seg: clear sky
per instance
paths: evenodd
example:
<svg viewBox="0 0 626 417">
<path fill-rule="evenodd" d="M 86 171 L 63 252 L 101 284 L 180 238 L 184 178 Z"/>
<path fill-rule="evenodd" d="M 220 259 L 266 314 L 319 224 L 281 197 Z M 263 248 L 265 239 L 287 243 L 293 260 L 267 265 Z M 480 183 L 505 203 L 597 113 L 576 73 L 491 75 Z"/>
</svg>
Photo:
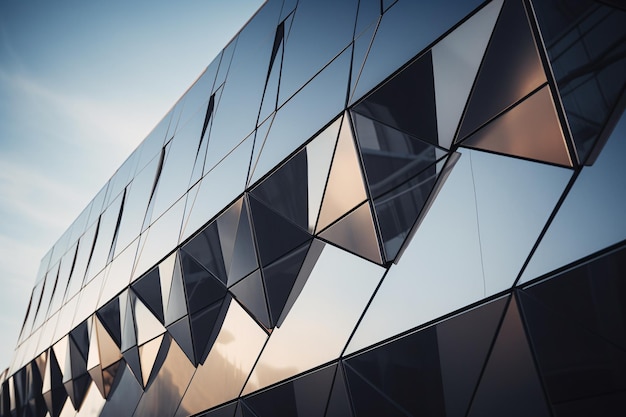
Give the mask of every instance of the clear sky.
<svg viewBox="0 0 626 417">
<path fill-rule="evenodd" d="M 184 0 L 176 2 L 163 0 L 52 1 L 40 0 L 1 0 L 0 5 L 0 329 L 2 336 L 0 347 L 0 372 L 9 365 L 26 310 L 40 260 L 130 153 L 150 131 L 218 53 L 262 4 L 262 0 Z"/>
</svg>

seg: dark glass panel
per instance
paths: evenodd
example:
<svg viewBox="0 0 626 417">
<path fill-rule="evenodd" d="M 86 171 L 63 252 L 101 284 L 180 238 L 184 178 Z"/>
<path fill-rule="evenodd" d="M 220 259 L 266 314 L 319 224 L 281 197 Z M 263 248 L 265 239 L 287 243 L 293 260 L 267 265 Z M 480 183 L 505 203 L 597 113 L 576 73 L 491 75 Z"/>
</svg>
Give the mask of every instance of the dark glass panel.
<svg viewBox="0 0 626 417">
<path fill-rule="evenodd" d="M 324 239 L 346 250 L 354 253 L 379 264 L 383 263 L 379 246 L 378 239 L 373 220 L 371 208 L 369 202 L 365 202 L 354 210 L 320 233 L 319 237 Z"/>
<path fill-rule="evenodd" d="M 469 19 L 433 47 L 432 52 L 435 92 L 437 108 L 437 124 L 439 140 L 439 146 L 450 149 L 464 108 L 502 5 L 503 0 L 497 0 L 489 3 Z"/>
<path fill-rule="evenodd" d="M 350 396 L 347 390 L 342 362 L 340 362 L 337 369 L 332 389 L 330 394 L 326 413 L 326 417 L 352 417 L 353 415 L 350 400 Z"/>
<path fill-rule="evenodd" d="M 518 310 L 516 300 L 512 298 L 485 367 L 467 416 L 470 417 L 488 415 L 527 416 L 551 416 L 530 349 Z"/>
<path fill-rule="evenodd" d="M 244 199 L 239 218 L 232 256 L 232 260 L 228 274 L 228 286 L 232 285 L 258 268 L 257 257 L 251 227 L 248 205 Z"/>
<path fill-rule="evenodd" d="M 204 309 L 191 315 L 191 327 L 195 357 L 196 358 L 195 363 L 201 363 L 205 352 L 208 353 L 211 347 L 212 332 L 213 333 L 220 328 L 221 323 L 218 323 L 220 312 L 224 304 L 221 300 Z"/>
<path fill-rule="evenodd" d="M 131 287 L 135 293 L 158 319 L 163 323 L 164 321 L 163 303 L 161 291 L 159 272 L 159 268 L 155 268 L 133 283 Z"/>
<path fill-rule="evenodd" d="M 351 396 L 353 406 L 356 417 L 381 416 L 407 416 L 408 412 L 400 409 L 394 404 L 381 392 L 375 388 L 367 381 L 363 378 L 350 367 L 346 365 L 346 374 Z"/>
<path fill-rule="evenodd" d="M 118 361 L 122 358 L 121 352 L 119 347 L 100 321 L 97 316 L 94 319 L 92 332 L 96 332 L 97 338 L 98 350 L 100 358 L 100 364 L 103 369 Z"/>
<path fill-rule="evenodd" d="M 165 324 L 168 325 L 188 314 L 188 310 L 182 273 L 180 265 L 180 252 L 176 257 L 174 267 L 172 273 L 172 278 L 165 315 Z"/>
<path fill-rule="evenodd" d="M 70 372 L 65 373 L 70 375 L 64 375 L 64 382 L 68 379 L 72 378 L 76 378 L 87 373 L 87 369 L 86 358 L 82 354 L 71 337 L 68 337 L 68 358 L 70 361 L 69 368 Z M 66 369 L 68 369 L 68 365 L 66 363 Z M 86 385 L 84 388 L 87 389 Z M 88 382 L 85 384 L 88 385 Z"/>
<path fill-rule="evenodd" d="M 133 345 L 133 347 L 124 352 L 123 355 L 126 364 L 134 376 L 138 383 L 142 384 L 143 379 L 142 375 L 141 360 L 139 354 L 139 347 Z"/>
<path fill-rule="evenodd" d="M 352 113 L 356 136 L 358 141 L 368 183 L 371 195 L 375 198 L 405 182 L 430 166 L 437 160 L 438 156 L 437 148 L 408 134 L 374 120 L 364 117 L 357 113 Z"/>
<path fill-rule="evenodd" d="M 121 351 L 124 351 L 137 344 L 136 335 L 135 323 L 132 303 L 129 295 L 131 291 L 127 290 L 120 294 L 120 306 L 121 330 L 122 338 Z"/>
<path fill-rule="evenodd" d="M 437 144 L 437 121 L 435 107 L 435 96 L 432 59 L 431 53 L 427 52 L 368 96 L 352 109 L 358 113 L 433 144 Z"/>
<path fill-rule="evenodd" d="M 381 14 L 381 9 L 380 0 L 359 0 L 357 19 L 354 32 L 355 38 L 359 36 L 364 30 L 377 21 L 377 20 Z"/>
<path fill-rule="evenodd" d="M 353 94 L 361 73 L 378 26 L 378 14 L 377 16 L 377 20 L 372 22 L 369 26 L 360 33 L 357 30 L 353 46 L 353 52 L 351 70 L 350 89 L 348 99 L 349 103 L 352 103 Z M 375 6 L 378 9 L 377 14 L 380 10 L 379 0 L 366 0 L 370 3 L 376 3 Z M 362 5 L 365 1 L 361 1 Z"/>
<path fill-rule="evenodd" d="M 189 255 L 181 251 L 180 258 L 185 286 L 189 311 L 192 314 L 224 297 L 226 293 L 226 289 L 222 283 Z"/>
<path fill-rule="evenodd" d="M 414 57 L 443 33 L 478 6 L 481 2 L 477 0 L 468 1 L 464 0 L 456 0 L 443 3 L 439 2 L 426 2 L 404 1 L 398 3 L 387 11 L 383 16 L 371 49 L 364 67 L 353 98 L 357 100 L 386 78 L 391 73 Z M 407 38 L 412 41 L 406 43 Z"/>
<path fill-rule="evenodd" d="M 121 346 L 121 335 L 120 314 L 120 310 L 119 299 L 116 297 L 101 308 L 97 312 L 97 314 L 103 324 L 109 333 L 113 338 L 118 346 Z"/>
<path fill-rule="evenodd" d="M 374 200 L 374 207 L 377 218 L 385 253 L 385 259 L 391 260 L 395 258 L 425 205 L 437 180 L 437 170 L 434 164 L 414 178 Z"/>
<path fill-rule="evenodd" d="M 619 416 L 626 407 L 626 382 L 623 377 L 626 372 L 626 352 L 579 325 L 568 316 L 554 310 L 520 291 L 519 298 L 539 367 L 544 380 L 547 393 L 557 415 L 584 415 L 583 410 L 593 403 L 596 415 L 611 416 Z M 568 298 L 568 291 L 560 293 L 560 298 Z M 576 404 L 582 404 L 581 410 Z"/>
<path fill-rule="evenodd" d="M 502 111 L 547 81 L 532 32 L 521 0 L 505 2 L 497 22 L 466 109 L 459 132 L 458 139 L 461 140 Z"/>
<path fill-rule="evenodd" d="M 125 365 L 115 383 L 111 389 L 111 395 L 100 413 L 100 417 L 118 417 L 123 415 L 130 410 L 134 410 L 140 399 L 144 391 L 133 375 L 132 371 Z"/>
<path fill-rule="evenodd" d="M 238 404 L 239 403 L 235 402 L 212 410 L 198 415 L 198 417 L 234 417 L 237 409 Z"/>
<path fill-rule="evenodd" d="M 413 415 L 445 415 L 445 406 L 442 381 L 437 334 L 433 327 L 427 329 L 394 341 L 346 360 L 346 364 L 351 368 L 362 378 L 378 390 L 386 397 L 402 409 Z M 350 378 L 351 383 L 354 378 Z"/>
<path fill-rule="evenodd" d="M 183 251 L 189 254 L 205 268 L 218 278 L 225 284 L 227 279 L 226 268 L 224 264 L 224 260 L 222 254 L 217 222 L 213 222 L 203 230 L 203 231 L 182 247 Z"/>
<path fill-rule="evenodd" d="M 584 162 L 593 151 L 596 140 L 601 145 L 605 138 L 600 137 L 603 129 L 620 100 L 626 80 L 623 75 L 626 71 L 626 44 L 623 39 L 626 34 L 626 11 L 602 5 L 598 2 L 582 0 L 563 2 L 550 0 L 532 2 L 534 8 L 572 134 L 580 161 Z"/>
<path fill-rule="evenodd" d="M 191 330 L 189 322 L 189 318 L 190 317 L 186 316 L 167 327 L 169 333 L 185 354 L 188 358 L 190 362 L 195 363 L 195 359 L 193 347 L 193 342 L 191 334 Z"/>
<path fill-rule="evenodd" d="M 70 336 L 73 340 L 82 357 L 86 359 L 88 357 L 89 343 L 89 335 L 88 322 L 84 321 L 73 329 L 70 333 Z"/>
<path fill-rule="evenodd" d="M 569 153 L 550 93 L 549 87 L 545 86 L 528 98 L 491 122 L 463 141 L 462 145 L 500 153 L 569 167 L 573 166 Z"/>
<path fill-rule="evenodd" d="M 299 152 L 259 185 L 254 188 L 250 193 L 260 201 L 297 225 L 306 231 L 308 226 L 308 197 L 307 188 L 308 178 L 307 171 L 308 165 L 307 154 L 304 150 Z"/>
<path fill-rule="evenodd" d="M 229 290 L 234 296 L 243 306 L 252 315 L 267 328 L 271 327 L 265 292 L 260 270 L 257 270 L 234 285 Z"/>
<path fill-rule="evenodd" d="M 276 325 L 281 314 L 300 271 L 310 245 L 306 244 L 282 257 L 271 264 L 263 268 L 263 274 L 269 307 L 272 327 Z"/>
<path fill-rule="evenodd" d="M 525 291 L 560 315 L 609 341 L 626 350 L 626 286 L 623 278 L 626 274 L 626 248 L 621 248 L 613 252 L 589 262 L 568 270 L 548 280 L 526 288 Z"/>
<path fill-rule="evenodd" d="M 249 199 L 257 245 L 262 266 L 267 265 L 286 253 L 299 246 L 311 238 L 307 232 L 296 225 L 253 197 Z"/>
<path fill-rule="evenodd" d="M 332 365 L 300 377 L 292 381 L 277 386 L 244 399 L 245 404 L 259 417 L 290 417 L 294 416 L 323 417 L 330 392 L 336 365 Z"/>
<path fill-rule="evenodd" d="M 285 44 L 285 53 L 283 62 L 279 98 L 279 105 L 285 102 L 290 97 L 348 45 L 352 40 L 357 9 L 358 1 L 354 0 L 344 1 L 339 3 L 331 0 L 310 2 L 300 2 L 297 7 L 293 23 Z"/>
<path fill-rule="evenodd" d="M 109 397 L 110 391 L 113 384 L 117 375 L 118 370 L 120 369 L 120 365 L 123 365 L 123 361 L 119 361 L 114 364 L 110 366 L 102 371 L 102 378 L 104 390 L 105 398 Z"/>
<path fill-rule="evenodd" d="M 465 415 L 479 378 L 506 306 L 507 298 L 502 298 L 456 316 L 437 325 L 436 329 L 444 397 L 447 417 L 461 417 Z"/>
<path fill-rule="evenodd" d="M 175 109 L 173 107 L 155 127 L 138 147 L 139 155 L 137 166 L 137 172 L 143 169 L 154 157 L 158 155 L 162 148 L 165 141 L 166 135 L 172 115 Z"/>
<path fill-rule="evenodd" d="M 91 378 L 88 374 L 84 374 L 67 382 L 64 385 L 69 398 L 75 410 L 79 410 L 85 398 L 88 389 L 91 382 Z"/>
<path fill-rule="evenodd" d="M 111 249 L 116 228 L 122 207 L 123 196 L 120 194 L 102 214 L 100 220 L 96 239 L 94 245 L 93 251 L 88 265 L 87 282 L 98 273 L 106 266 Z"/>
<path fill-rule="evenodd" d="M 137 341 L 137 345 L 141 345 L 148 341 L 165 332 L 163 325 L 153 314 L 138 297 L 135 296 L 133 292 L 130 292 L 130 297 L 132 301 L 134 312 Z"/>
</svg>

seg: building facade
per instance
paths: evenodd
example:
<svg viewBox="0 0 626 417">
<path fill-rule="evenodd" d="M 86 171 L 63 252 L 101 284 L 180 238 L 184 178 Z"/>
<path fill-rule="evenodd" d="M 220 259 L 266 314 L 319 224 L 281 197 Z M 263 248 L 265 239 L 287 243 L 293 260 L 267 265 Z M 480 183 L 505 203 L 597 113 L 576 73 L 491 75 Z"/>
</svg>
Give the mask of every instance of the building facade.
<svg viewBox="0 0 626 417">
<path fill-rule="evenodd" d="M 0 416 L 389 416 L 622 416 L 626 414 L 626 122 L 626 11 L 618 1 L 511 0 L 427 2 L 407 0 L 269 0 L 218 56 L 118 170 L 42 260 L 12 364 L 0 377 Z"/>
</svg>

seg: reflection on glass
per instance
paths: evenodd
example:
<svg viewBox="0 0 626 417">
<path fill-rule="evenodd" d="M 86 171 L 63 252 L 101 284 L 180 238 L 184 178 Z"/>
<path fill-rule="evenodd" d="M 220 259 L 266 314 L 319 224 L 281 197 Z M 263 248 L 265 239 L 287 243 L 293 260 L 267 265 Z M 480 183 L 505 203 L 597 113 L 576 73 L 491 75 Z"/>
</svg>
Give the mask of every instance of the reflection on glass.
<svg viewBox="0 0 626 417">
<path fill-rule="evenodd" d="M 135 260 L 139 239 L 137 239 L 111 262 L 110 266 L 107 270 L 105 281 L 102 290 L 97 307 L 100 307 L 106 303 L 126 287 L 128 286 L 130 279 L 133 265 Z"/>
<path fill-rule="evenodd" d="M 391 266 L 349 344 L 346 352 L 350 353 L 424 323 L 479 300 L 484 297 L 484 284 L 477 221 L 476 206 L 468 151 L 464 150 L 416 233 L 406 248 L 399 263 Z M 455 219 L 451 229 L 450 219 Z"/>
<path fill-rule="evenodd" d="M 106 401 L 99 393 L 97 388 L 93 382 L 91 382 L 88 387 L 87 391 L 78 411 L 75 415 L 75 417 L 96 417 L 101 416 L 101 412 L 105 406 Z"/>
<path fill-rule="evenodd" d="M 622 115 L 621 119 L 610 136 L 601 154 L 592 166 L 584 167 L 533 256 L 520 281 L 524 282 L 625 239 L 626 235 L 626 218 L 623 214 L 626 207 L 626 195 L 623 191 L 626 187 L 626 166 L 622 156 L 626 154 L 626 116 Z"/>
<path fill-rule="evenodd" d="M 141 345 L 155 337 L 165 332 L 165 328 L 143 303 L 132 293 L 131 297 L 133 301 L 134 314 L 136 327 L 137 345 Z"/>
<path fill-rule="evenodd" d="M 97 235 L 94 248 L 90 259 L 86 279 L 88 281 L 102 270 L 106 265 L 111 249 L 118 219 L 120 215 L 120 211 L 123 210 L 122 204 L 123 200 L 123 196 L 119 195 L 109 207 L 104 212 L 101 216 L 99 223 Z"/>
<path fill-rule="evenodd" d="M 473 150 L 470 154 L 476 198 L 480 239 L 486 294 L 488 296 L 511 287 L 518 275 L 522 266 L 570 179 L 573 172 L 567 169 L 484 153 Z"/>
<path fill-rule="evenodd" d="M 57 340 L 65 334 L 72 330 L 73 318 L 75 314 L 79 298 L 79 296 L 75 296 L 70 300 L 60 309 L 59 314 L 59 322 L 56 330 L 55 331 L 54 339 Z"/>
<path fill-rule="evenodd" d="M 104 276 L 106 271 L 99 274 L 82 289 L 79 296 L 79 300 L 72 328 L 74 327 L 83 321 L 96 310 L 96 306 L 98 301 Z"/>
<path fill-rule="evenodd" d="M 462 142 L 463 145 L 505 154 L 571 167 L 572 163 L 550 93 L 549 87 L 546 86 L 484 127 Z"/>
<path fill-rule="evenodd" d="M 367 198 L 362 176 L 360 164 L 348 118 L 344 117 L 328 180 L 317 224 L 316 231 L 320 231 L 341 216 Z"/>
<path fill-rule="evenodd" d="M 162 335 L 142 345 L 140 345 L 138 349 L 141 367 L 141 372 L 142 382 L 144 389 L 147 385 L 156 360 L 157 355 L 161 346 L 161 342 L 163 341 L 163 335 Z"/>
<path fill-rule="evenodd" d="M 485 50 L 503 2 L 503 0 L 498 0 L 490 3 L 459 27 L 434 46 L 432 50 L 433 67 L 437 113 L 437 126 L 440 146 L 449 149 L 453 141 L 454 135 Z"/>
<path fill-rule="evenodd" d="M 249 393 L 339 357 L 355 325 L 384 272 L 383 268 L 330 245 L 326 245 L 311 272 L 300 294 L 280 326 L 274 329 L 245 387 L 243 394 Z"/>
<path fill-rule="evenodd" d="M 235 398 L 238 396 L 266 340 L 266 334 L 242 308 L 237 302 L 231 302 L 222 327 L 212 348 L 204 364 L 199 366 L 179 407 L 176 416 L 186 416 L 215 406 Z M 206 387 L 213 388 L 207 391 Z"/>
<path fill-rule="evenodd" d="M 103 406 L 101 414 L 95 414 L 101 417 L 118 417 L 126 412 L 130 409 L 135 409 L 143 393 L 143 389 L 134 376 L 128 365 L 118 372 L 122 372 L 119 381 L 113 389 L 109 398 Z M 97 388 L 93 385 L 89 390 L 97 393 Z M 87 400 L 90 394 L 84 402 L 88 405 Z M 81 413 L 84 411 L 81 407 Z M 96 394 L 101 398 L 100 394 Z"/>
</svg>

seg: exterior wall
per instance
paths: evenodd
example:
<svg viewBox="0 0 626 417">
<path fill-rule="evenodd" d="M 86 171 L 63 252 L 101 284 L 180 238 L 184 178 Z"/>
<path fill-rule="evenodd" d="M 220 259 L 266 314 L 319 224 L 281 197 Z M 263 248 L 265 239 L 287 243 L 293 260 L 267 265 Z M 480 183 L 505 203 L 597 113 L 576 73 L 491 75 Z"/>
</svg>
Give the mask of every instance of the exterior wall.
<svg viewBox="0 0 626 417">
<path fill-rule="evenodd" d="M 11 367 L 0 375 L 0 416 L 216 416 L 521 415 L 622 415 L 626 406 L 626 231 L 626 120 L 623 116 L 626 63 L 626 12 L 609 3 L 514 0 L 429 2 L 361 0 L 269 0 L 123 164 L 42 261 Z"/>
</svg>

